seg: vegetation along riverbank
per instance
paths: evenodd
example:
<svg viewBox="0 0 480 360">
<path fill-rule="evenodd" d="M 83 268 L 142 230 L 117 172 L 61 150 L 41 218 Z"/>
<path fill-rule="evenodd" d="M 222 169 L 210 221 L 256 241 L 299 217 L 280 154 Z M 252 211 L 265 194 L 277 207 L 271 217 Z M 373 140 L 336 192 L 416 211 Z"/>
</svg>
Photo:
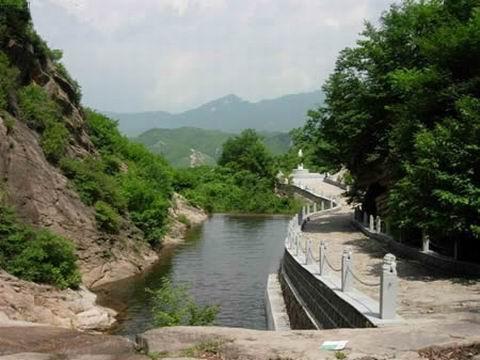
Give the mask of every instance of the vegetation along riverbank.
<svg viewBox="0 0 480 360">
<path fill-rule="evenodd" d="M 115 122 L 94 110 L 81 107 L 81 87 L 69 74 L 61 62 L 62 51 L 50 49 L 34 30 L 27 1 L 2 1 L 0 16 L 0 119 L 0 251 L 1 281 L 4 295 L 0 300 L 0 314 L 9 319 L 45 322 L 57 325 L 70 322 L 75 328 L 81 317 L 88 318 L 88 328 L 103 328 L 113 321 L 113 313 L 95 305 L 95 299 L 87 289 L 142 272 L 157 260 L 159 248 L 179 241 L 187 228 L 206 219 L 206 215 L 200 208 L 210 211 L 255 212 L 277 213 L 294 211 L 295 202 L 275 196 L 273 159 L 254 132 L 247 132 L 237 139 L 227 143 L 237 148 L 229 156 L 240 156 L 237 150 L 245 145 L 243 162 L 227 159 L 219 166 L 188 170 L 174 170 L 161 156 L 153 154 L 142 145 L 130 141 L 120 133 Z M 62 291 L 70 294 L 80 302 L 89 303 L 76 311 L 67 311 L 70 305 L 62 306 Z M 45 293 L 56 294 L 56 300 L 34 301 Z M 45 312 L 52 312 L 51 320 Z M 255 168 L 251 165 L 260 160 Z"/>
<path fill-rule="evenodd" d="M 480 352 L 479 281 L 423 263 L 386 253 L 403 249 L 448 263 L 478 270 L 480 243 L 480 0 L 395 0 L 375 24 L 367 21 L 356 44 L 342 50 L 320 93 L 314 89 L 303 59 L 322 58 L 331 51 L 289 53 L 299 32 L 305 49 L 310 49 L 319 36 L 346 28 L 380 2 L 364 0 L 308 1 L 207 1 L 54 1 L 0 0 L 0 357 L 10 359 L 94 358 L 103 359 L 156 359 L 160 358 L 243 359 L 476 359 Z M 186 232 L 216 213 L 299 215 L 288 222 L 236 222 L 226 216 L 217 222 L 207 258 L 191 251 L 183 268 L 207 295 L 208 302 L 197 303 L 191 291 L 168 273 L 156 274 L 159 287 L 139 290 L 147 294 L 137 306 L 150 313 L 141 331 L 129 332 L 130 338 L 106 335 L 116 322 L 118 312 L 98 304 L 94 290 L 143 273 L 159 262 L 162 252 L 183 242 Z M 241 77 L 249 78 L 246 94 L 263 93 L 258 79 L 264 79 L 272 93 L 293 88 L 307 93 L 257 103 L 232 95 L 176 115 L 164 112 L 162 118 L 181 126 L 192 126 L 194 119 L 222 132 L 200 131 L 192 127 L 176 131 L 152 131 L 132 140 L 119 130 L 119 124 L 93 105 L 109 106 L 142 93 L 144 110 L 167 97 L 176 106 L 187 98 L 197 105 L 212 93 L 193 99 L 190 93 L 208 92 L 213 85 L 245 81 Z M 278 286 L 277 302 L 290 301 L 290 320 L 303 314 L 342 319 L 328 330 L 318 321 L 317 331 L 261 331 L 210 326 L 220 312 L 213 295 L 220 293 L 232 312 L 264 319 L 250 308 L 264 312 L 265 275 L 253 263 L 287 278 L 291 294 Z M 110 104 L 85 85 L 87 107 L 82 104 L 82 88 L 64 67 L 62 50 L 50 48 L 34 28 L 31 10 L 54 9 L 58 34 L 74 23 L 83 27 L 69 44 L 85 36 L 90 43 L 77 51 L 91 63 L 113 70 L 125 59 L 136 65 L 134 71 L 95 72 L 95 83 L 112 82 L 110 93 L 100 94 L 117 97 Z M 356 327 L 361 322 L 345 321 L 344 304 L 353 299 L 364 305 L 379 296 L 378 314 L 387 302 L 393 310 L 382 328 L 338 329 L 338 325 Z M 319 103 L 302 118 L 291 119 L 299 110 L 291 108 L 318 93 Z M 301 213 L 299 200 L 275 190 L 294 178 L 296 186 L 283 187 L 311 200 Z M 212 266 L 216 284 L 204 280 L 192 262 Z M 348 340 L 346 349 L 335 353 L 321 348 L 324 341 Z M 161 26 L 168 39 L 149 37 L 143 57 L 141 37 Z M 137 114 L 143 125 L 129 135 L 138 135 L 158 112 Z M 277 248 L 283 259 L 281 271 L 266 264 Z M 195 78 L 209 67 L 228 80 Z M 130 86 L 129 79 L 138 77 L 155 86 L 146 89 Z M 215 15 L 214 43 L 208 45 L 208 18 Z M 247 36 L 230 36 L 239 30 L 228 26 L 239 18 Z M 203 136 L 196 149 L 171 139 L 172 134 L 191 143 Z M 321 303 L 332 305 L 340 298 L 345 299 L 332 316 Z M 227 43 L 228 62 L 218 64 L 222 43 Z M 114 60 L 107 61 L 108 43 L 117 41 Z M 365 237 L 351 225 L 354 205 L 358 226 L 370 236 Z M 288 255 L 283 228 L 298 257 Z M 309 23 L 321 24 L 311 38 L 306 36 Z M 259 239 L 270 227 L 278 231 L 263 243 Z M 260 54 L 267 56 L 256 69 L 250 58 Z M 251 230 L 242 238 L 229 235 L 242 227 Z M 311 4 L 322 5 L 307 16 L 300 12 Z M 177 79 L 183 89 L 176 100 L 172 90 Z M 337 19 L 331 14 L 338 6 L 347 15 Z M 235 245 L 241 247 L 240 255 L 227 256 Z M 275 133 L 298 125 L 299 120 L 304 125 L 287 133 Z M 253 46 L 260 32 L 267 42 Z M 378 311 L 374 306 L 365 313 L 372 319 Z M 275 22 L 289 29 L 276 34 Z M 169 148 L 172 164 L 160 153 Z M 232 61 L 237 58 L 248 60 L 246 67 Z M 255 122 L 271 112 L 279 116 Z M 198 36 L 193 47 L 187 47 L 190 37 Z M 168 54 L 168 61 L 158 56 L 157 49 Z M 135 43 L 135 51 L 125 50 L 128 42 Z M 119 76 L 126 84 L 113 89 Z M 236 17 L 220 17 L 225 9 Z M 272 66 L 279 58 L 285 68 Z M 250 124 L 266 135 L 241 125 Z M 97 13 L 99 3 L 109 8 Z M 134 31 L 145 23 L 149 30 Z M 200 68 L 201 58 L 209 64 Z M 233 288 L 236 295 L 224 295 Z"/>
</svg>

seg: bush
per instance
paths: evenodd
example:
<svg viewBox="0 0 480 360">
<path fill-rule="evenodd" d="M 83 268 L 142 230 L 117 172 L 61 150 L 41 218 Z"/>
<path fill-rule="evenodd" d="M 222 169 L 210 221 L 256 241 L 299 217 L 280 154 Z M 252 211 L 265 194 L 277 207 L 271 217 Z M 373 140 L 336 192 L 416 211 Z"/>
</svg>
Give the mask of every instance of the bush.
<svg viewBox="0 0 480 360">
<path fill-rule="evenodd" d="M 16 79 L 18 75 L 18 69 L 11 67 L 9 61 L 7 57 L 4 53 L 0 51 L 0 110 L 6 110 L 8 102 L 8 98 L 9 94 L 15 87 L 16 83 Z"/>
<path fill-rule="evenodd" d="M 119 212 L 124 212 L 126 207 L 126 201 L 120 190 L 119 185 L 115 178 L 109 175 L 105 171 L 105 165 L 101 160 L 93 157 L 88 157 L 83 160 L 77 160 L 69 158 L 63 158 L 60 162 L 60 166 L 66 176 L 71 179 L 80 197 L 85 204 L 92 206 L 98 201 L 103 201 L 111 206 Z"/>
<path fill-rule="evenodd" d="M 18 94 L 20 108 L 22 117 L 29 127 L 43 132 L 47 127 L 47 125 L 57 122 L 61 117 L 60 108 L 55 102 L 51 100 L 46 92 L 39 86 L 33 83 L 21 89 Z"/>
<path fill-rule="evenodd" d="M 12 134 L 14 129 L 16 120 L 10 114 L 6 112 L 5 112 L 2 114 L 3 118 L 4 127 L 5 126 L 7 131 L 7 135 L 8 135 Z M 0 113 L 1 115 L 1 111 Z"/>
<path fill-rule="evenodd" d="M 66 69 L 64 65 L 57 60 L 55 63 L 56 64 L 56 68 L 58 72 L 72 87 L 74 91 L 74 98 L 73 100 L 76 105 L 80 105 L 82 95 L 81 88 L 81 87 L 77 81 L 72 78 Z M 52 53 L 54 57 L 55 58 L 57 58 L 60 54 L 57 52 L 61 50 L 53 50 Z"/>
<path fill-rule="evenodd" d="M 54 123 L 49 123 L 46 128 L 42 135 L 41 142 L 41 146 L 47 159 L 53 163 L 58 163 L 60 159 L 64 156 L 69 134 L 63 123 L 56 122 Z"/>
<path fill-rule="evenodd" d="M 201 207 L 207 211 L 212 212 L 262 213 L 295 213 L 300 205 L 292 198 L 280 197 L 275 194 L 271 184 L 272 179 L 261 177 L 248 171 L 237 171 L 223 167 L 201 167 L 189 169 L 179 169 L 174 177 L 174 188 L 187 198 L 193 205 Z"/>
<path fill-rule="evenodd" d="M 29 127 L 41 132 L 41 145 L 45 155 L 48 160 L 55 164 L 64 156 L 65 151 L 69 136 L 69 133 L 63 122 L 63 120 L 59 106 L 50 98 L 43 88 L 33 83 L 21 89 L 18 95 L 22 118 L 26 122 Z"/>
<path fill-rule="evenodd" d="M 154 324 L 159 327 L 176 326 L 186 325 L 193 326 L 203 326 L 210 325 L 214 322 L 219 311 L 219 306 L 201 306 L 196 304 L 191 296 L 188 292 L 188 287 L 184 285 L 174 286 L 169 279 L 164 279 L 160 288 L 156 291 L 148 290 L 152 295 L 152 310 L 154 318 Z"/>
<path fill-rule="evenodd" d="M 98 201 L 95 205 L 97 226 L 101 229 L 109 233 L 115 234 L 119 232 L 121 223 L 121 219 L 118 213 L 108 204 L 102 201 Z"/>
<path fill-rule="evenodd" d="M 179 216 L 178 214 L 177 220 L 181 223 L 187 226 L 187 228 L 190 228 L 192 225 L 191 221 L 190 221 L 186 215 L 182 214 L 180 214 Z"/>
<path fill-rule="evenodd" d="M 22 224 L 17 219 L 13 211 L 5 205 L 0 193 L 0 267 L 13 275 L 26 280 L 54 285 L 62 289 L 69 287 L 75 288 L 80 284 L 81 278 L 76 263 L 76 258 L 73 244 L 69 241 L 46 230 L 36 230 Z"/>
<path fill-rule="evenodd" d="M 124 200 L 127 209 L 133 222 L 144 232 L 145 238 L 151 245 L 155 246 L 159 244 L 167 229 L 169 201 L 172 193 L 172 179 L 170 167 L 163 158 L 148 151 L 143 145 L 132 143 L 119 133 L 116 122 L 111 120 L 106 117 L 91 110 L 87 110 L 87 121 L 89 128 L 89 133 L 93 142 L 102 154 L 103 173 L 110 174 L 110 179 L 114 179 L 117 190 Z M 123 163 L 129 169 L 125 172 L 120 172 Z"/>
</svg>

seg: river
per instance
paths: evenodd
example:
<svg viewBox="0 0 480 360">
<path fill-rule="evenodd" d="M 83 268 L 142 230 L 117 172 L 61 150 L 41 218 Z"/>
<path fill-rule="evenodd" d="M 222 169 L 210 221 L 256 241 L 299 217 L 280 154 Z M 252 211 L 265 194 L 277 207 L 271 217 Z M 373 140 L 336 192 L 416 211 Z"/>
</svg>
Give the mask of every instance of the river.
<svg viewBox="0 0 480 360">
<path fill-rule="evenodd" d="M 264 296 L 268 274 L 277 271 L 283 252 L 283 244 L 289 217 L 266 217 L 223 215 L 218 214 L 213 216 L 202 225 L 193 229 L 188 233 L 185 243 L 162 253 L 161 261 L 145 274 L 109 285 L 100 292 L 99 303 L 120 311 L 119 322 L 112 332 L 121 335 L 131 335 L 146 331 L 152 327 L 152 318 L 150 310 L 150 297 L 144 288 L 157 289 L 164 277 L 170 278 L 174 284 L 187 283 L 191 286 L 190 291 L 199 304 L 219 304 L 220 310 L 215 325 L 233 327 L 240 327 L 256 329 L 266 329 L 266 321 Z"/>
</svg>

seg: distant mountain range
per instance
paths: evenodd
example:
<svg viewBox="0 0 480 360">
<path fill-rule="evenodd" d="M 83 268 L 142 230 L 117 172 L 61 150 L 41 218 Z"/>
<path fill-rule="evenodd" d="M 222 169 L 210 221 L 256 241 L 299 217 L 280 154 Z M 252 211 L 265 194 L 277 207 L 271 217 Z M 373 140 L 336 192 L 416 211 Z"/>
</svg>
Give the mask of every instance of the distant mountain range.
<svg viewBox="0 0 480 360">
<path fill-rule="evenodd" d="M 151 129 L 156 128 L 170 129 L 184 127 L 192 127 L 233 132 L 237 132 L 246 128 L 252 128 L 257 130 L 275 132 L 275 131 L 286 132 L 304 124 L 308 110 L 323 104 L 324 96 L 322 90 L 313 92 L 288 95 L 273 99 L 265 100 L 253 103 L 242 99 L 235 95 L 229 95 L 207 103 L 197 108 L 177 114 L 160 111 L 136 113 L 121 113 L 103 112 L 108 116 L 119 121 L 119 127 L 122 132 L 130 136 L 134 136 Z"/>
<path fill-rule="evenodd" d="M 145 144 L 154 153 L 162 154 L 173 166 L 180 167 L 184 167 L 200 165 L 214 165 L 220 154 L 223 144 L 227 139 L 236 134 L 224 132 L 217 130 L 202 129 L 189 127 L 184 127 L 176 129 L 151 129 L 132 140 Z M 287 133 L 280 133 L 276 132 L 272 133 L 260 132 L 268 149 L 274 154 L 280 154 L 285 152 L 289 149 L 291 140 Z"/>
</svg>

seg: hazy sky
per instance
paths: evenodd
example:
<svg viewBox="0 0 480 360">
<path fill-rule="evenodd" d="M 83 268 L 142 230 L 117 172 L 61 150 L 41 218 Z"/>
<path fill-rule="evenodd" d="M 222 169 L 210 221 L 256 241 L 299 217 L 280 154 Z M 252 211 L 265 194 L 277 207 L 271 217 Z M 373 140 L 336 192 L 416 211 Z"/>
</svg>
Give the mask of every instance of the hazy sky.
<svg viewBox="0 0 480 360">
<path fill-rule="evenodd" d="M 161 110 L 176 112 L 188 109 L 213 99 L 232 93 L 251 101 L 318 89 L 332 70 L 339 50 L 354 43 L 365 19 L 376 21 L 383 11 L 389 7 L 393 0 L 31 0 L 34 22 L 38 31 L 51 47 L 64 49 L 64 62 L 72 75 L 82 85 L 84 104 L 98 109 L 122 112 Z"/>
</svg>

